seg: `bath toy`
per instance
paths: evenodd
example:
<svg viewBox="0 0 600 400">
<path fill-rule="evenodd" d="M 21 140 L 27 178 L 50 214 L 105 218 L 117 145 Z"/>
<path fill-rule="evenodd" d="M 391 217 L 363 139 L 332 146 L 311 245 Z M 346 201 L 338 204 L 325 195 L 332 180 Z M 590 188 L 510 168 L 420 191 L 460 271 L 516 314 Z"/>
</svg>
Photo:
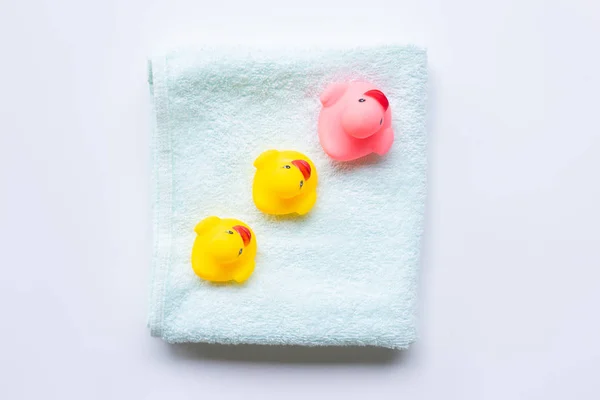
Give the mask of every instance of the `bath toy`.
<svg viewBox="0 0 600 400">
<path fill-rule="evenodd" d="M 256 206 L 259 210 L 267 214 L 280 215 L 295 213 L 303 215 L 309 212 L 316 202 L 316 189 L 318 181 L 317 171 L 312 161 L 304 155 L 295 151 L 285 151 L 269 150 L 262 153 L 253 163 L 257 170 L 254 177 L 253 188 L 253 199 Z"/>
<path fill-rule="evenodd" d="M 197 235 L 193 245 L 191 259 L 193 271 L 202 279 L 214 282 L 222 282 L 235 281 L 239 283 L 246 281 L 254 270 L 257 247 L 255 235 L 249 226 L 239 220 L 226 218 L 222 219 L 215 216 L 210 216 L 198 223 L 194 229 Z"/>
<path fill-rule="evenodd" d="M 391 125 L 391 111 L 388 100 L 385 95 L 371 84 L 364 82 L 353 82 L 349 83 L 335 83 L 327 87 L 319 98 L 323 106 L 319 116 L 318 129 L 319 140 L 325 152 L 334 159 L 341 161 L 350 161 L 367 155 L 374 152 L 380 155 L 387 153 L 393 144 L 394 134 Z"/>
</svg>

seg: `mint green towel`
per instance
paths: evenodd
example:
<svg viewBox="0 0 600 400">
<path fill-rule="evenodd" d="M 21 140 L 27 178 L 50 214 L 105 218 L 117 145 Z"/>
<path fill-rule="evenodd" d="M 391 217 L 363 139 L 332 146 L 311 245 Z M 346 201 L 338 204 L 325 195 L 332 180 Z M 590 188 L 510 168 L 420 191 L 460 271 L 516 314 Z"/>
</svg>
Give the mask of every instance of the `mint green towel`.
<svg viewBox="0 0 600 400">
<path fill-rule="evenodd" d="M 414 47 L 380 47 L 344 50 L 209 50 L 175 53 L 151 60 L 150 81 L 155 117 L 154 142 L 154 257 L 149 322 L 151 333 L 170 342 L 202 342 L 313 345 L 372 345 L 403 349 L 416 339 L 416 293 L 426 188 L 426 143 L 425 120 L 427 68 L 425 51 Z M 328 83 L 345 79 L 367 79 L 382 89 L 390 101 L 396 140 L 389 154 L 383 157 L 370 156 L 358 162 L 340 163 L 329 160 L 320 147 L 317 136 L 317 120 L 320 109 L 319 95 Z M 305 218 L 275 218 L 263 215 L 253 206 L 251 190 L 255 156 L 270 148 L 299 150 L 312 158 L 319 173 L 318 202 Z M 254 275 L 243 285 L 214 285 L 200 280 L 191 270 L 190 255 L 196 222 L 210 215 L 239 218 L 254 228 L 259 248 Z"/>
</svg>

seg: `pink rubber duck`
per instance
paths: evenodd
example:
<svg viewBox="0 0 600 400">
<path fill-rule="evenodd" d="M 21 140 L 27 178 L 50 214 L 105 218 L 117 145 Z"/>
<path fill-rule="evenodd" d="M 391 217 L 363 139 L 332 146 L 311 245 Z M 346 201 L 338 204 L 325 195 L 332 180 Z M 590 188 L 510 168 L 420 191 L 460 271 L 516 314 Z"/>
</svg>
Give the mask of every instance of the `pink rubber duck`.
<svg viewBox="0 0 600 400">
<path fill-rule="evenodd" d="M 393 144 L 394 134 L 391 125 L 391 111 L 389 107 L 389 102 L 384 93 L 377 89 L 371 84 L 364 82 L 330 84 L 321 95 L 320 100 L 323 105 L 319 118 L 318 127 L 319 140 L 325 152 L 334 159 L 341 161 L 350 161 L 367 155 L 373 152 L 382 155 L 388 152 Z"/>
</svg>

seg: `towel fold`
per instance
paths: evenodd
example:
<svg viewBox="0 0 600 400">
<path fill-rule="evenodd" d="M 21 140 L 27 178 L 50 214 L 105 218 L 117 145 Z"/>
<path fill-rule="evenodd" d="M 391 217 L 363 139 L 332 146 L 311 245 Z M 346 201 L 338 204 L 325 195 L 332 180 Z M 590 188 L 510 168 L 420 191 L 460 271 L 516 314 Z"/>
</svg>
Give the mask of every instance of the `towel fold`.
<svg viewBox="0 0 600 400">
<path fill-rule="evenodd" d="M 416 304 L 417 280 L 426 188 L 426 144 L 425 121 L 427 71 L 425 50 L 395 46 L 344 50 L 206 50 L 174 53 L 151 59 L 149 79 L 153 101 L 154 250 L 149 322 L 151 333 L 170 342 L 204 342 L 311 345 L 371 345 L 405 349 L 416 337 Z M 383 90 L 390 102 L 396 139 L 391 151 L 383 157 L 370 156 L 355 162 L 341 163 L 330 160 L 319 146 L 316 123 L 320 109 L 319 95 L 329 82 L 364 78 Z M 297 150 L 312 158 L 319 174 L 318 200 L 313 210 L 302 218 L 272 217 L 260 213 L 252 203 L 253 160 L 266 149 Z M 249 224 L 256 234 L 258 249 L 255 272 L 244 285 L 217 285 L 202 281 L 191 271 L 190 256 L 196 222 L 210 215 L 237 218 Z"/>
</svg>

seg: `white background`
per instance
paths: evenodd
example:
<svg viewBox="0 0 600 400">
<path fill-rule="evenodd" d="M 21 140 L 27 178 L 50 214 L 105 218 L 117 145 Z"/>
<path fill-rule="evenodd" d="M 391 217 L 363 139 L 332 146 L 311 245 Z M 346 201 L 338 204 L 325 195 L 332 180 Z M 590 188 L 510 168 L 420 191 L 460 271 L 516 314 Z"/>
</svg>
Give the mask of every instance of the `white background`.
<svg viewBox="0 0 600 400">
<path fill-rule="evenodd" d="M 600 398 L 600 241 L 599 6 L 597 1 L 358 0 L 305 0 L 286 6 L 284 0 L 154 1 L 0 0 L 0 399 L 59 399 L 304 399 L 308 398 L 381 399 L 594 399 Z M 146 57 L 154 50 L 197 41 L 264 44 L 325 43 L 414 43 L 428 48 L 431 75 L 429 117 L 429 194 L 422 266 L 420 342 L 402 353 L 373 349 L 309 349 L 247 346 L 169 345 L 151 337 L 145 327 L 151 245 L 149 195 L 149 155 Z"/>
</svg>

